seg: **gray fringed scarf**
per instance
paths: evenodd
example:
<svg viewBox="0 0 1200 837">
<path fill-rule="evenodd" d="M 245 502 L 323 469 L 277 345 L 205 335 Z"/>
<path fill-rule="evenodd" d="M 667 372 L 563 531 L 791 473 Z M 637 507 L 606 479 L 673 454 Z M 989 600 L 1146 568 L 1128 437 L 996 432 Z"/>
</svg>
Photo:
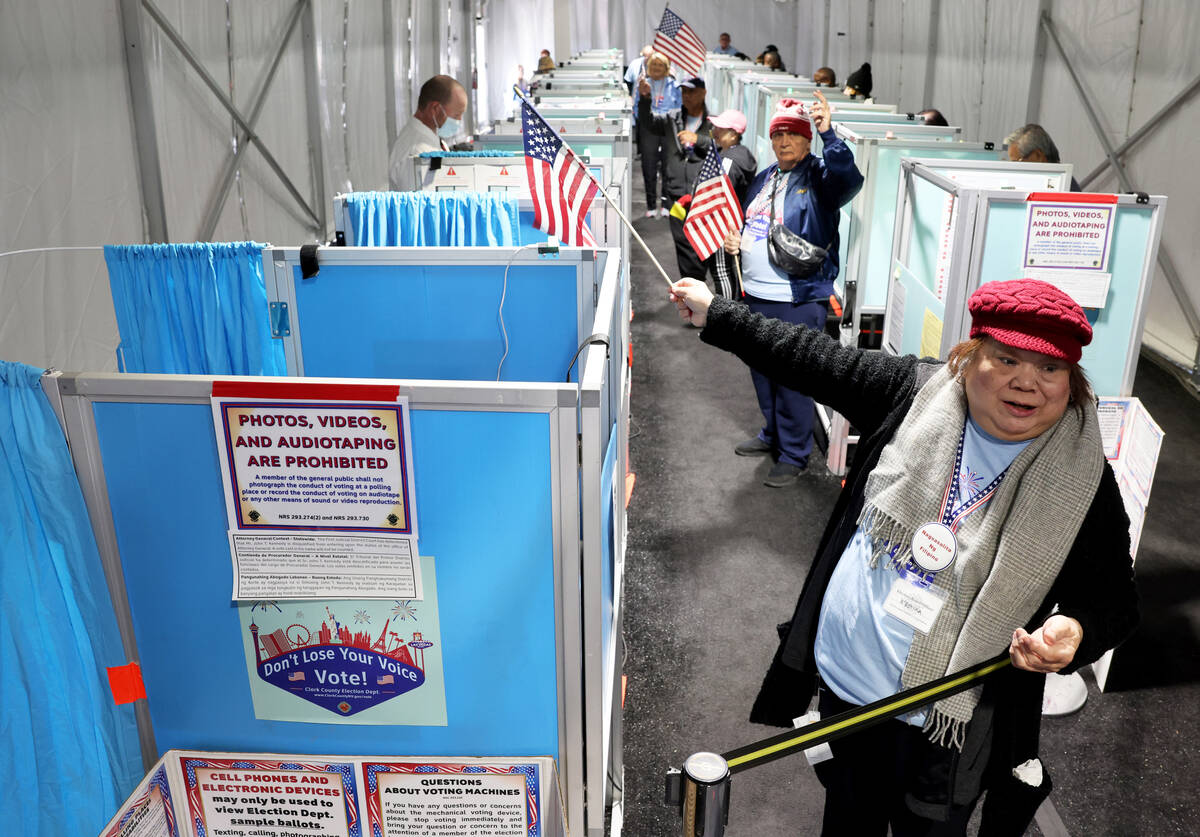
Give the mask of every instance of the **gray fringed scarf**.
<svg viewBox="0 0 1200 837">
<path fill-rule="evenodd" d="M 1066 558 L 1099 485 L 1104 461 L 1095 408 L 1090 402 L 1082 408 L 1069 407 L 1056 425 L 1035 439 L 1015 458 L 989 503 L 965 519 L 957 532 L 958 552 L 955 563 L 937 575 L 933 586 L 947 593 L 947 600 L 928 634 L 916 633 L 902 676 L 902 685 L 908 689 L 997 655 L 1009 646 L 1014 629 L 1027 623 L 1041 605 Z M 872 566 L 899 544 L 887 566 L 900 566 L 910 557 L 912 534 L 924 523 L 939 520 L 943 493 L 954 466 L 955 454 L 966 417 L 966 397 L 963 385 L 942 366 L 919 391 L 910 410 L 866 482 L 864 507 L 858 521 L 872 541 Z M 966 726 L 979 699 L 978 688 L 935 702 L 924 727 L 935 742 L 961 749 Z"/>
</svg>

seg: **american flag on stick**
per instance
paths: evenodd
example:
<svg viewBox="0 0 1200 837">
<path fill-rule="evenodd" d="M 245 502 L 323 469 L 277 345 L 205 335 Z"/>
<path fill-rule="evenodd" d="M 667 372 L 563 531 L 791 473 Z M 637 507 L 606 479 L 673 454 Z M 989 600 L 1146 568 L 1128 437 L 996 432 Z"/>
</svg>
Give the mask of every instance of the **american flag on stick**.
<svg viewBox="0 0 1200 837">
<path fill-rule="evenodd" d="M 668 7 L 664 9 L 664 13 L 653 40 L 653 49 L 666 55 L 676 67 L 684 71 L 688 77 L 699 76 L 702 70 L 706 54 L 706 48 L 692 28 Z"/>
<path fill-rule="evenodd" d="M 683 226 L 685 236 L 701 259 L 706 259 L 721 248 L 726 235 L 730 230 L 741 229 L 743 222 L 743 214 L 732 185 L 723 168 L 720 155 L 714 142 L 701 166 L 693 196 Z"/>
<path fill-rule="evenodd" d="M 522 121 L 525 162 L 535 213 L 535 227 L 571 246 L 596 247 L 596 242 L 586 222 L 586 217 L 599 186 L 571 149 L 546 123 L 528 101 L 522 99 Z"/>
</svg>

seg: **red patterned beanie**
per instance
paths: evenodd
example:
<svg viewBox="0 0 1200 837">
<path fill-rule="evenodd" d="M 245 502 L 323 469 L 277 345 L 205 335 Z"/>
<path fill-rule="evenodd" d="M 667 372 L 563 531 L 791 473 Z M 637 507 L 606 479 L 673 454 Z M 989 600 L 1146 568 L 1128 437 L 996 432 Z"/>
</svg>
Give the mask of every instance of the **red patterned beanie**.
<svg viewBox="0 0 1200 837">
<path fill-rule="evenodd" d="M 1091 342 L 1092 330 L 1083 310 L 1068 294 L 1046 282 L 1029 279 L 985 283 L 973 293 L 967 304 L 972 320 L 969 337 L 988 336 L 1007 346 L 1037 352 L 1076 363 L 1080 360 L 1082 348 Z"/>
<path fill-rule="evenodd" d="M 808 112 L 803 103 L 799 99 L 785 98 L 779 101 L 769 126 L 769 135 L 773 135 L 778 132 L 798 133 L 812 140 L 812 126 Z"/>
</svg>

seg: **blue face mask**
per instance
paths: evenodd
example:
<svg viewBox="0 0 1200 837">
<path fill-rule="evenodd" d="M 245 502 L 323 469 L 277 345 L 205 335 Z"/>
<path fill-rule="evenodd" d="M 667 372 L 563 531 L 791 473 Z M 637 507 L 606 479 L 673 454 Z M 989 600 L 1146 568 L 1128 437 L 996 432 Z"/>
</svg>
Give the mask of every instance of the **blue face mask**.
<svg viewBox="0 0 1200 837">
<path fill-rule="evenodd" d="M 461 123 L 458 119 L 450 118 L 443 107 L 443 112 L 446 117 L 445 121 L 440 125 L 437 132 L 439 137 L 447 139 L 457 136 L 461 131 Z"/>
</svg>

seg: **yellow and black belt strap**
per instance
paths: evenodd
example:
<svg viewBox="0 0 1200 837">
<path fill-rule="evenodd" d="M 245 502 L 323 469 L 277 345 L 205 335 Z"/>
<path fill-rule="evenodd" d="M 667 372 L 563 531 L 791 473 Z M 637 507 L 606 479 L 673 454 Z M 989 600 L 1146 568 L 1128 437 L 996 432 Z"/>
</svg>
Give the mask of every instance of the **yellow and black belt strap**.
<svg viewBox="0 0 1200 837">
<path fill-rule="evenodd" d="M 787 732 L 776 735 L 722 754 L 731 773 L 736 773 L 853 733 L 979 685 L 985 678 L 1011 664 L 1007 652 L 994 658 L 883 699 Z"/>
</svg>

